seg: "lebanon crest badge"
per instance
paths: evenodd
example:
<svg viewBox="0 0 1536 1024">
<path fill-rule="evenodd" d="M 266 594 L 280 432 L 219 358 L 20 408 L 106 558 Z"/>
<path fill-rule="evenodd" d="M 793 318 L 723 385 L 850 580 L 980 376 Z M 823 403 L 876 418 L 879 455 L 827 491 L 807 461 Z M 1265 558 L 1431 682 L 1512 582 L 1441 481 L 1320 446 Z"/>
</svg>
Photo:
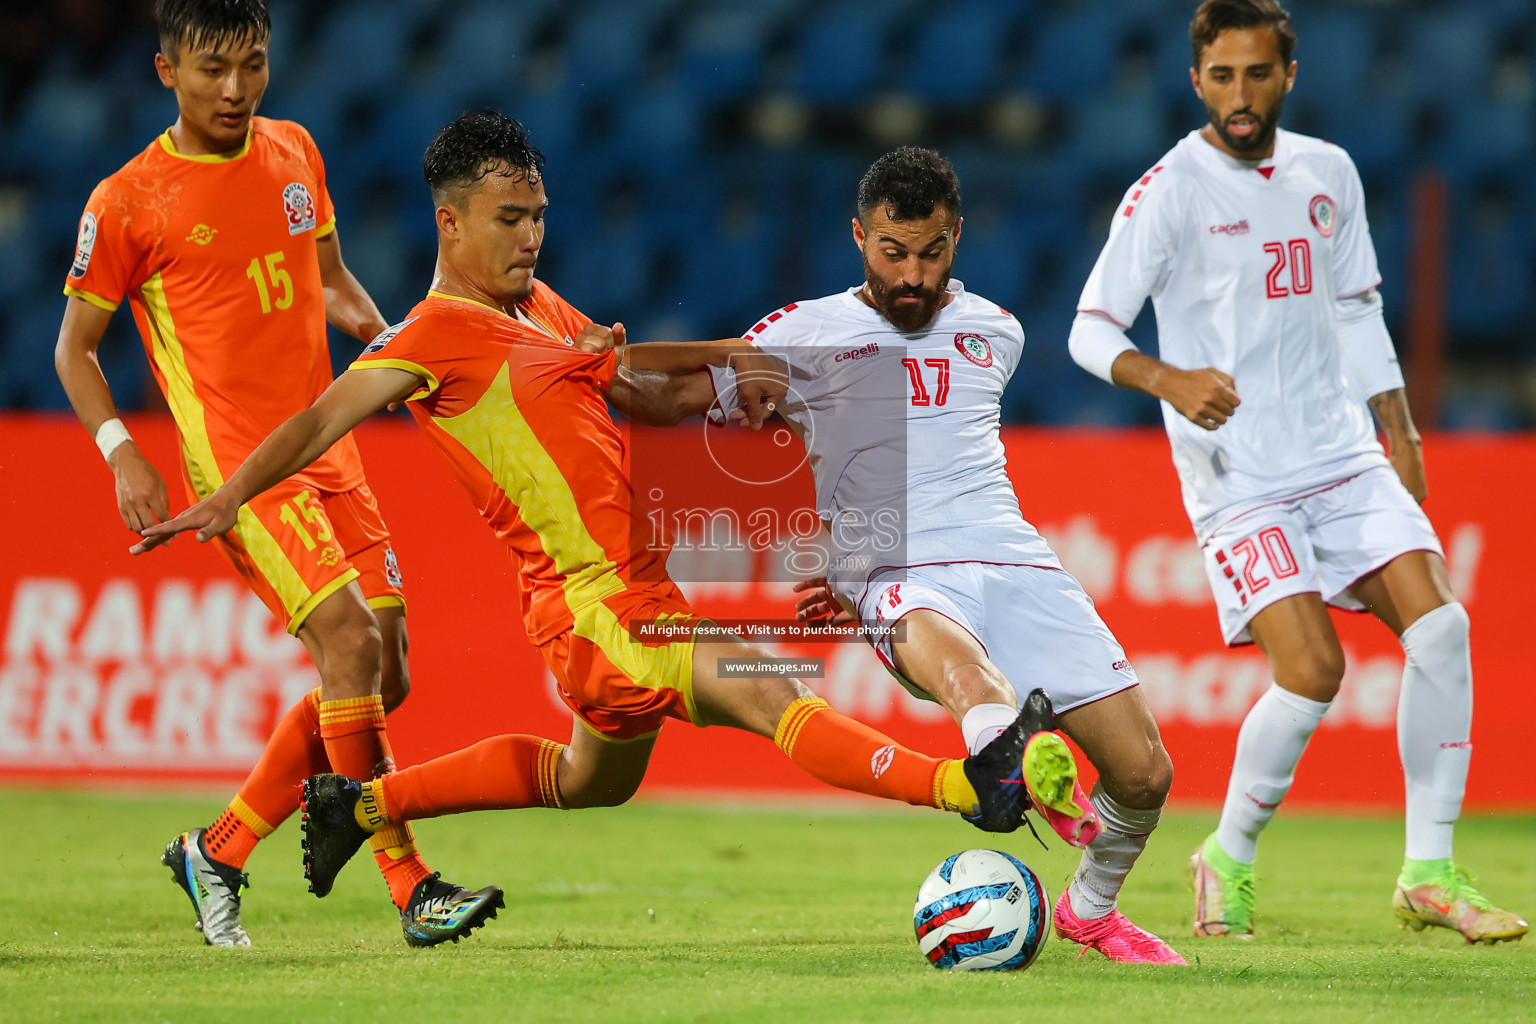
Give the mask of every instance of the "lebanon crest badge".
<svg viewBox="0 0 1536 1024">
<path fill-rule="evenodd" d="M 1336 206 L 1333 200 L 1327 194 L 1320 194 L 1313 197 L 1310 203 L 1309 212 L 1312 223 L 1322 237 L 1327 238 L 1333 234 L 1336 220 Z"/>
<path fill-rule="evenodd" d="M 291 182 L 282 191 L 283 206 L 290 236 L 316 228 L 316 214 L 314 201 L 306 186 L 299 182 Z"/>
<path fill-rule="evenodd" d="M 88 211 L 83 214 L 79 225 L 76 251 L 68 276 L 76 279 L 83 278 L 88 268 L 97 235 L 97 219 Z"/>
<path fill-rule="evenodd" d="M 972 333 L 960 333 L 955 335 L 955 345 L 958 351 L 974 364 L 983 368 L 990 367 L 993 362 L 993 355 L 988 341 L 980 335 Z"/>
</svg>

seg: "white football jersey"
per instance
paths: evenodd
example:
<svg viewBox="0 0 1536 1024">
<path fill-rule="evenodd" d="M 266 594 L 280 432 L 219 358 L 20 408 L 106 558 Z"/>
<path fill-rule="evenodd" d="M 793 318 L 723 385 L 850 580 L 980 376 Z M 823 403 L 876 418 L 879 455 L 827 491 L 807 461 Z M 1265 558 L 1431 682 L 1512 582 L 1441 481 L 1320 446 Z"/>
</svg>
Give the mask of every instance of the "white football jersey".
<svg viewBox="0 0 1536 1024">
<path fill-rule="evenodd" d="M 856 599 L 868 575 L 878 569 L 963 561 L 1061 567 L 1047 543 L 1024 518 L 1006 471 L 1006 458 L 1000 435 L 1000 398 L 1020 358 L 1024 339 L 1018 320 L 995 304 L 965 291 L 960 281 L 950 281 L 951 298 L 925 330 L 904 335 L 857 296 L 860 288 L 784 307 L 757 324 L 743 337 L 789 365 L 790 391 L 779 410 L 803 437 L 815 483 L 817 511 L 831 525 L 833 557 L 828 576 L 838 590 Z"/>
<path fill-rule="evenodd" d="M 1234 159 L 1191 132 L 1130 188 L 1114 216 L 1108 240 L 1082 294 L 1078 310 L 1099 313 L 1127 328 L 1150 295 L 1156 312 L 1160 359 L 1183 370 L 1212 366 L 1233 376 L 1242 403 L 1233 417 L 1215 431 L 1204 431 L 1164 402 L 1162 411 L 1189 516 L 1200 536 L 1243 508 L 1386 464 L 1368 409 L 1347 381 L 1336 328 L 1336 300 L 1360 295 L 1381 283 L 1358 174 L 1345 150 L 1320 140 L 1279 130 L 1273 159 L 1257 166 Z"/>
</svg>

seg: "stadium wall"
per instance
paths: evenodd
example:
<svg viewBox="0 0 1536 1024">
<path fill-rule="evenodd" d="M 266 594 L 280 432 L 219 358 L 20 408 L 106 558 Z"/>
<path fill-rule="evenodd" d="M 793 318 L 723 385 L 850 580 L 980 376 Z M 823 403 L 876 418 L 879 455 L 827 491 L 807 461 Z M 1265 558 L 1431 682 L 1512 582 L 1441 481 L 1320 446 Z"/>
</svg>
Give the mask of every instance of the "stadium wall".
<svg viewBox="0 0 1536 1024">
<path fill-rule="evenodd" d="M 284 633 L 214 551 L 188 538 L 136 560 L 113 504 L 111 476 L 76 422 L 64 416 L 0 417 L 0 525 L 7 553 L 0 563 L 0 779 L 90 785 L 234 782 L 253 763 L 276 715 L 317 682 L 301 645 Z M 1175 800 L 1219 801 L 1241 717 L 1270 680 L 1258 651 L 1222 647 L 1207 585 L 1160 432 L 1005 431 L 1011 471 L 1025 510 L 1084 584 L 1129 652 L 1176 764 Z M 515 572 L 423 436 L 407 421 L 370 422 L 358 433 L 369 476 L 393 531 L 408 590 L 413 692 L 390 722 L 397 759 L 405 765 L 505 730 L 567 736 L 570 719 L 522 628 Z M 1469 807 L 1536 808 L 1536 745 L 1532 745 L 1527 590 L 1536 558 L 1531 512 L 1536 493 L 1536 438 L 1438 435 L 1426 440 L 1432 490 L 1427 508 L 1444 542 L 1454 586 L 1471 613 L 1477 692 Z M 1366 616 L 1335 613 L 1350 665 L 1342 692 L 1303 763 L 1291 800 L 1314 805 L 1400 807 L 1402 784 L 1395 743 L 1395 704 L 1403 655 L 1388 630 Z M 647 786 L 656 790 L 816 795 L 819 786 L 780 756 L 767 740 L 673 722 L 660 740 Z M 862 643 L 787 644 L 768 639 L 784 653 L 825 657 L 825 677 L 809 682 L 836 706 L 935 754 L 959 751 L 958 733 L 937 706 L 916 701 L 894 684 Z M 788 583 L 755 583 L 750 561 L 681 575 L 713 582 L 684 584 L 700 610 L 727 619 L 787 620 L 793 615 Z M 766 446 L 763 436 L 723 430 L 710 442 L 696 426 L 638 433 L 632 446 L 653 468 L 684 481 L 723 434 Z M 175 462 L 176 439 L 168 418 L 132 418 L 129 428 L 164 471 Z M 804 466 L 770 493 L 786 513 L 809 502 Z M 173 508 L 184 504 L 177 481 L 170 480 Z"/>
</svg>

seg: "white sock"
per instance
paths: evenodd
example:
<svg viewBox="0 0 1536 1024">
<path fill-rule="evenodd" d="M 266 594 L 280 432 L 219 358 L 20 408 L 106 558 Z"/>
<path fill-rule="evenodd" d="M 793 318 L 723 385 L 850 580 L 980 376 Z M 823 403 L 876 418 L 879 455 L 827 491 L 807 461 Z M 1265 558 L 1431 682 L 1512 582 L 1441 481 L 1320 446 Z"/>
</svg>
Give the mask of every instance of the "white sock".
<svg viewBox="0 0 1536 1024">
<path fill-rule="evenodd" d="M 962 717 L 960 725 L 968 753 L 973 755 L 979 752 L 1017 719 L 1020 710 L 1002 703 L 985 703 L 972 706 Z"/>
<path fill-rule="evenodd" d="M 1221 848 L 1231 859 L 1250 864 L 1255 858 L 1257 837 L 1268 823 L 1293 783 L 1295 768 L 1311 736 L 1332 703 L 1314 701 L 1272 684 L 1246 716 L 1239 734 L 1229 785 L 1216 835 Z"/>
<path fill-rule="evenodd" d="M 1142 809 L 1126 807 L 1113 800 L 1098 782 L 1090 795 L 1090 801 L 1104 827 L 1100 835 L 1083 851 L 1078 868 L 1068 889 L 1070 903 L 1074 914 L 1083 919 L 1096 919 L 1106 916 L 1115 909 L 1118 894 L 1128 873 L 1145 847 L 1150 834 L 1158 824 L 1162 808 Z"/>
<path fill-rule="evenodd" d="M 1420 861 L 1451 858 L 1454 825 L 1460 814 L 1471 753 L 1472 684 L 1469 645 L 1469 618 L 1462 604 L 1450 602 L 1422 616 L 1403 632 L 1401 640 L 1406 656 L 1397 716 L 1398 742 L 1406 783 L 1406 856 Z"/>
</svg>

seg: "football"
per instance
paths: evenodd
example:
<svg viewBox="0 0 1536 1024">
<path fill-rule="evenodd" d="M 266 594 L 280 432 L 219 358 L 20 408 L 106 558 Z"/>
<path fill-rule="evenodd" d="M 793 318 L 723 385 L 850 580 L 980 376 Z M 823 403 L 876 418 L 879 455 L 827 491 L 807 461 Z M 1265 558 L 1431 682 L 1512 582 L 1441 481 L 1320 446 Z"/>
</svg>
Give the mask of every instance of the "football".
<svg viewBox="0 0 1536 1024">
<path fill-rule="evenodd" d="M 1037 876 L 1026 864 L 1001 851 L 973 849 L 952 855 L 936 867 L 921 884 L 914 908 L 915 932 L 920 951 L 937 968 L 961 970 L 1022 970 L 1033 962 L 1045 942 L 1050 919 L 1050 897 Z"/>
</svg>

